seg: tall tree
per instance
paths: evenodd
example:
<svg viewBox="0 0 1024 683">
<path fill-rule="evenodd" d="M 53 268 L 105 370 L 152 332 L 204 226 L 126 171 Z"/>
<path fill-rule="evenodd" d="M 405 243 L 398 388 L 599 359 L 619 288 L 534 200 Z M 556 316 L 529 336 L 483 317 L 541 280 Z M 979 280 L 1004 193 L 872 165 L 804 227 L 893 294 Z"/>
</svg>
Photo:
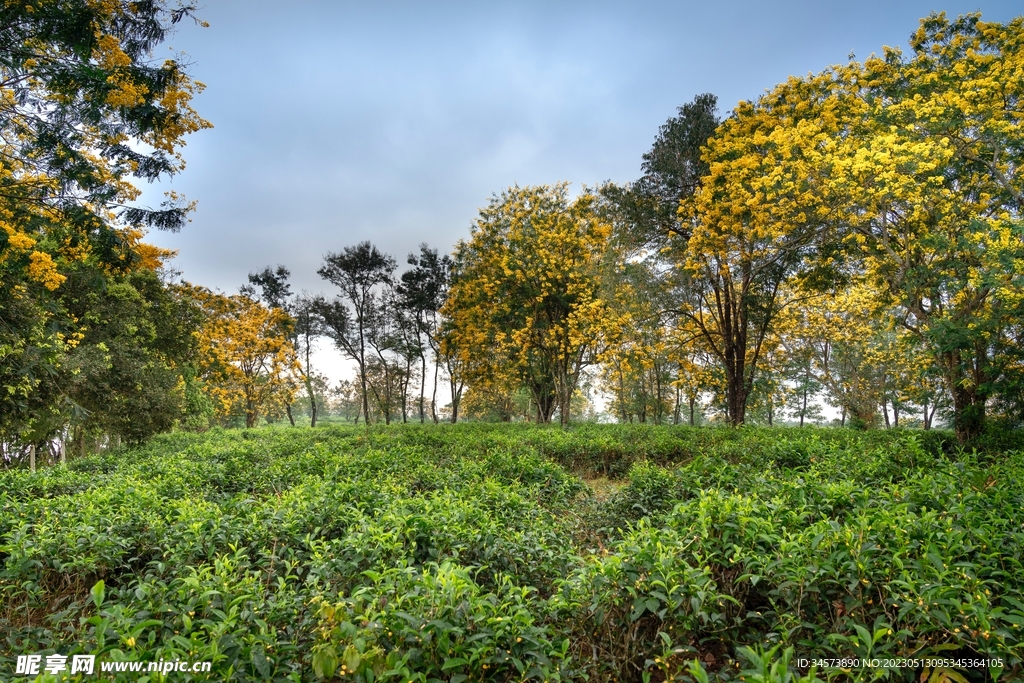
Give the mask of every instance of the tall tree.
<svg viewBox="0 0 1024 683">
<path fill-rule="evenodd" d="M 320 403 L 317 396 L 322 396 L 324 392 L 316 390 L 317 376 L 312 366 L 312 356 L 315 350 L 317 339 L 325 334 L 324 322 L 317 311 L 317 298 L 304 293 L 293 301 L 294 334 L 296 349 L 302 365 L 302 380 L 306 390 L 309 404 L 310 426 L 315 427 L 317 422 Z"/>
<path fill-rule="evenodd" d="M 202 321 L 201 313 L 195 303 L 177 289 L 162 282 L 153 270 L 138 270 L 122 276 L 111 276 L 102 292 L 88 286 L 74 287 L 80 278 L 93 277 L 88 271 L 69 272 L 69 290 L 79 294 L 66 302 L 67 309 L 81 321 L 81 341 L 71 353 L 62 380 L 71 400 L 82 409 L 76 425 L 80 442 L 86 432 L 108 435 L 132 443 L 138 443 L 158 432 L 169 430 L 185 415 L 185 367 L 194 362 L 195 335 Z"/>
<path fill-rule="evenodd" d="M 780 310 L 800 297 L 783 297 L 784 284 L 804 270 L 803 281 L 813 285 L 819 278 L 805 262 L 820 244 L 829 220 L 829 209 L 814 192 L 821 180 L 816 164 L 834 129 L 834 113 L 826 108 L 817 122 L 801 121 L 804 125 L 781 136 L 785 123 L 801 113 L 807 101 L 829 85 L 827 76 L 809 80 L 791 79 L 752 103 L 742 101 L 707 144 L 702 157 L 710 169 L 695 193 L 680 204 L 679 216 L 689 227 L 670 241 L 668 253 L 674 260 L 674 296 L 678 313 L 697 331 L 705 347 L 724 372 L 727 416 L 732 425 L 744 424 L 747 403 L 773 326 Z M 829 270 L 830 264 L 824 264 L 818 270 Z"/>
<path fill-rule="evenodd" d="M 678 108 L 677 114 L 660 127 L 651 149 L 643 155 L 641 179 L 625 186 L 607 185 L 602 188 L 602 194 L 612 202 L 625 226 L 625 231 L 620 231 L 620 239 L 635 246 L 657 248 L 663 246 L 672 237 L 687 237 L 691 227 L 678 217 L 679 202 L 695 194 L 709 170 L 709 165 L 702 157 L 702 150 L 720 124 L 717 107 L 717 97 L 709 92 L 695 97 L 693 101 Z"/>
<path fill-rule="evenodd" d="M 397 289 L 401 307 L 409 313 L 415 325 L 416 342 L 421 364 L 420 377 L 421 381 L 418 408 L 420 421 L 425 422 L 425 385 L 427 373 L 427 348 L 431 349 L 435 370 L 433 374 L 432 414 L 433 422 L 437 422 L 436 400 L 438 376 L 441 359 L 439 344 L 440 312 L 448 292 L 452 262 L 450 255 L 440 255 L 438 251 L 422 243 L 418 254 L 409 253 L 407 263 L 412 267 L 402 273 Z M 453 400 L 453 409 L 457 420 L 457 400 Z M 428 344 L 422 343 L 421 334 Z"/>
<path fill-rule="evenodd" d="M 644 296 L 618 296 L 624 312 L 646 301 L 646 312 L 629 311 L 633 323 L 626 326 L 627 331 L 636 332 L 644 326 L 657 333 L 662 355 L 670 348 L 679 362 L 659 362 L 657 371 L 649 358 L 643 371 L 656 380 L 665 375 L 665 382 L 647 382 L 657 390 L 659 408 L 663 400 L 662 389 L 671 390 L 681 396 L 685 385 L 691 418 L 695 420 L 696 404 L 702 391 L 692 380 L 710 376 L 688 361 L 703 355 L 700 337 L 680 331 L 693 326 L 684 321 L 674 321 L 678 316 L 674 302 L 678 297 L 671 275 L 674 264 L 666 250 L 670 245 L 685 242 L 692 230 L 690 223 L 680 219 L 679 204 L 693 197 L 709 172 L 709 165 L 702 157 L 702 150 L 720 124 L 716 95 L 704 93 L 678 108 L 677 114 L 660 127 L 651 149 L 643 155 L 641 168 L 643 175 L 635 182 L 622 186 L 607 184 L 601 188 L 602 212 L 615 227 L 614 241 L 619 252 L 620 268 L 616 286 L 617 293 L 632 292 L 635 285 L 621 281 L 629 273 L 645 272 Z M 606 374 L 622 399 L 619 406 L 621 419 L 632 419 L 626 394 L 646 397 L 650 392 L 637 382 L 642 364 L 608 356 L 614 366 Z M 641 348 L 628 332 L 619 339 L 635 351 Z M 672 411 L 675 420 L 680 410 L 677 404 Z M 646 412 L 637 414 L 639 419 L 646 420 Z M 680 372 L 666 372 L 670 365 Z"/>
<path fill-rule="evenodd" d="M 864 269 L 882 297 L 902 311 L 904 325 L 929 348 L 952 396 L 955 431 L 962 442 L 981 433 L 989 400 L 1019 382 L 1014 330 L 1024 311 L 1019 293 L 1024 287 L 1024 233 L 1021 220 L 1024 194 L 1024 16 L 1005 24 L 984 23 L 976 13 L 951 21 L 942 13 L 925 18 L 910 42 L 913 53 L 906 57 L 896 50 L 838 71 L 845 96 L 857 102 L 844 119 L 843 133 L 823 162 L 831 177 L 828 189 L 848 226 L 851 249 L 863 259 Z"/>
<path fill-rule="evenodd" d="M 330 301 L 320 300 L 317 307 L 328 334 L 340 351 L 356 362 L 358 368 L 364 417 L 369 424 L 368 348 L 377 329 L 382 294 L 380 290 L 391 286 L 397 264 L 394 258 L 381 252 L 367 240 L 353 247 L 346 247 L 340 252 L 327 254 L 324 258 L 324 265 L 317 271 L 320 276 L 338 287 L 342 295 Z"/>
<path fill-rule="evenodd" d="M 261 300 L 264 304 L 272 309 L 278 309 L 292 318 L 290 343 L 297 349 L 298 343 L 298 330 L 294 320 L 295 314 L 291 289 L 288 279 L 291 273 L 285 266 L 279 264 L 276 269 L 266 266 L 263 270 L 256 273 L 248 273 L 248 283 L 240 288 L 240 293 L 250 298 Z M 285 406 L 287 416 L 291 425 L 296 426 L 290 401 Z M 303 378 L 310 400 L 314 400 L 309 383 Z M 309 354 L 306 354 L 307 365 L 309 360 Z"/>
<path fill-rule="evenodd" d="M 164 207 L 154 210 L 132 205 L 139 195 L 132 179 L 152 180 L 174 174 L 184 166 L 179 152 L 187 134 L 209 126 L 190 106 L 191 97 L 202 88 L 175 60 L 154 60 L 152 54 L 176 23 L 191 15 L 193 7 L 162 2 L 93 2 L 70 0 L 60 3 L 5 2 L 0 8 L 0 161 L 0 430 L 5 436 L 38 431 L 45 421 L 52 432 L 63 427 L 53 416 L 72 410 L 73 401 L 58 379 L 85 332 L 64 307 L 69 295 L 80 298 L 85 292 L 69 292 L 71 273 L 93 272 L 91 277 L 74 281 L 101 297 L 111 277 L 155 266 L 147 261 L 154 251 L 141 242 L 145 226 L 177 231 L 185 222 L 190 205 L 172 193 Z"/>
<path fill-rule="evenodd" d="M 594 363 L 606 329 L 613 325 L 610 308 L 599 295 L 601 266 L 608 248 L 611 227 L 600 218 L 595 208 L 595 195 L 586 192 L 570 202 L 565 183 L 554 186 L 511 188 L 493 198 L 475 223 L 469 242 L 462 241 L 456 246 L 453 283 L 442 313 L 452 322 L 453 340 L 473 383 L 506 383 L 510 377 L 530 391 L 539 422 L 549 422 L 557 408 L 562 424 L 568 423 L 571 399 L 585 366 Z"/>
</svg>

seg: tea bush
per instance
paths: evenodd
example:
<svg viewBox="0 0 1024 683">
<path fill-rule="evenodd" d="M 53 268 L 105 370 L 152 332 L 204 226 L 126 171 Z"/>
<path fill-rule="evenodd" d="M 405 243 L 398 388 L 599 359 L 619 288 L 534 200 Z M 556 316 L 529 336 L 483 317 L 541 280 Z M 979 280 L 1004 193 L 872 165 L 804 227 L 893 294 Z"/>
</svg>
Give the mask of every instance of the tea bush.
<svg viewBox="0 0 1024 683">
<path fill-rule="evenodd" d="M 95 654 L 108 660 L 210 660 L 212 673 L 114 674 L 114 680 L 591 681 L 710 681 L 919 680 L 1015 680 L 1024 676 L 1024 458 L 1011 434 L 992 441 L 984 452 L 962 452 L 944 432 L 651 427 L 644 425 L 584 425 L 566 429 L 513 425 L 231 430 L 164 435 L 139 448 L 73 460 L 61 468 L 0 472 L 0 680 L 12 679 L 16 654 Z M 890 667 L 896 658 L 990 659 L 999 666 Z M 607 500 L 594 498 L 580 476 L 623 477 L 623 486 Z M 808 667 L 802 660 L 878 657 L 878 667 Z"/>
</svg>

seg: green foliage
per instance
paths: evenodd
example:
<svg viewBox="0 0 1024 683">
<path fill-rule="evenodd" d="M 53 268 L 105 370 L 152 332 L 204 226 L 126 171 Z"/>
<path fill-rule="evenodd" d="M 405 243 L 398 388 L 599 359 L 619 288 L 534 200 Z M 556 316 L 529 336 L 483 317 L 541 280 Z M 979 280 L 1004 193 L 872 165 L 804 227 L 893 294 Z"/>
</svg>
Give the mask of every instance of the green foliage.
<svg viewBox="0 0 1024 683">
<path fill-rule="evenodd" d="M 1024 672 L 1024 492 L 1022 451 L 947 452 L 952 434 L 839 430 L 708 429 L 595 425 L 567 429 L 476 424 L 363 428 L 221 430 L 162 436 L 135 450 L 78 459 L 62 467 L 0 473 L 0 672 L 8 676 L 18 653 L 93 653 L 108 658 L 212 660 L 214 669 L 191 680 L 513 681 L 821 681 L 918 680 L 922 668 L 809 668 L 801 658 L 1001 657 L 1002 670 L 938 669 L 936 680 L 1013 680 Z M 628 482 L 606 500 L 597 500 L 567 468 L 628 475 Z"/>
<path fill-rule="evenodd" d="M 3 163 L 0 167 L 0 440 L 9 466 L 12 454 L 74 430 L 81 444 L 81 429 L 137 441 L 170 427 L 180 413 L 179 366 L 187 361 L 190 316 L 154 273 L 171 253 L 141 242 L 147 228 L 178 231 L 193 206 L 173 191 L 158 210 L 134 204 L 141 192 L 132 183 L 170 177 L 185 167 L 181 152 L 185 135 L 211 126 L 190 107 L 191 98 L 202 88 L 175 59 L 159 59 L 153 54 L 181 20 L 192 17 L 195 7 L 186 3 L 70 0 L 34 2 L 11 0 L 0 4 L 0 135 L 3 140 Z"/>
</svg>

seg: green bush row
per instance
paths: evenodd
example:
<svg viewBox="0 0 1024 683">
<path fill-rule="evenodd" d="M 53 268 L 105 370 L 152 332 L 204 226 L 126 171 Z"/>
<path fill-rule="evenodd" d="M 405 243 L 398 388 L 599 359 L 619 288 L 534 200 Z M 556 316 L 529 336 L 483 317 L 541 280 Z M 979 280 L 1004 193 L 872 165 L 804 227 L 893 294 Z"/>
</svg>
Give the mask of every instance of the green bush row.
<svg viewBox="0 0 1024 683">
<path fill-rule="evenodd" d="M 805 670 L 796 664 L 801 657 L 1001 657 L 1003 668 L 925 672 L 953 680 L 1011 680 L 1024 674 L 1024 455 L 1015 451 L 961 452 L 941 433 L 685 428 L 589 425 L 562 430 L 513 424 L 390 428 L 271 429 L 164 435 L 141 447 L 73 461 L 64 468 L 0 474 L 0 679 L 12 678 L 16 654 L 90 653 L 111 659 L 212 660 L 212 674 L 168 674 L 178 680 L 302 680 L 417 681 L 917 680 L 922 671 L 903 668 Z M 618 493 L 599 501 L 572 472 L 627 475 Z"/>
</svg>

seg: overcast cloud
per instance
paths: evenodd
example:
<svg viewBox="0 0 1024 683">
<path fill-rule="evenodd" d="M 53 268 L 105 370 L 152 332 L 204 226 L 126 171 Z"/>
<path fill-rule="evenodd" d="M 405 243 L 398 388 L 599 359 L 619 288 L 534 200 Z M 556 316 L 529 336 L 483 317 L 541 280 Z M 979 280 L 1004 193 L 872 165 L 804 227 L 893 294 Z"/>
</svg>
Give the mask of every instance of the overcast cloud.
<svg viewBox="0 0 1024 683">
<path fill-rule="evenodd" d="M 885 45 L 905 47 L 920 18 L 936 8 L 952 15 L 981 10 L 986 20 L 1007 21 L 1022 10 L 1018 2 L 869 1 L 865 2 L 465 2 L 281 2 L 213 0 L 198 13 L 211 27 L 183 24 L 168 44 L 190 56 L 193 76 L 209 86 L 194 105 L 216 127 L 191 136 L 184 150 L 189 167 L 170 183 L 145 187 L 144 199 L 153 206 L 171 186 L 199 203 L 191 224 L 179 234 L 153 233 L 150 240 L 181 252 L 174 264 L 188 281 L 234 292 L 250 272 L 278 262 L 292 270 L 294 289 L 326 289 L 315 273 L 325 253 L 369 239 L 401 261 L 423 241 L 447 251 L 466 234 L 477 210 L 493 194 L 512 184 L 625 182 L 637 178 L 642 154 L 650 147 L 659 126 L 699 92 L 716 93 L 723 113 L 788 77 L 842 63 L 852 51 L 861 59 Z"/>
</svg>

